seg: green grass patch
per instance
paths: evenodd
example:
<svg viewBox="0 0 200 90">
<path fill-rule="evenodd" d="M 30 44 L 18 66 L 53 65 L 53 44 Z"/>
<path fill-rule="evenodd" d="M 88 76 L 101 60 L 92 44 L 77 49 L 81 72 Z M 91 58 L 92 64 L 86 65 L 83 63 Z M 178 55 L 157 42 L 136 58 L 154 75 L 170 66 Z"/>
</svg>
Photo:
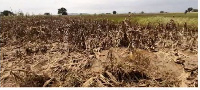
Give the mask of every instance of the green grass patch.
<svg viewBox="0 0 200 90">
<path fill-rule="evenodd" d="M 129 19 L 134 23 L 138 22 L 141 25 L 147 25 L 149 23 L 154 24 L 152 25 L 160 23 L 165 24 L 167 23 L 172 19 L 178 24 L 181 26 L 186 22 L 189 26 L 198 27 L 198 13 L 186 13 L 188 14 L 180 13 L 164 13 L 162 14 L 158 13 L 156 14 L 133 14 L 129 16 L 129 14 L 123 14 L 111 15 L 113 14 L 105 15 L 107 14 L 99 15 L 80 15 L 80 16 L 85 18 L 101 20 L 102 19 L 106 19 L 111 20 L 117 23 L 123 21 L 125 19 Z M 73 17 L 78 17 L 76 16 L 70 16 Z"/>
</svg>

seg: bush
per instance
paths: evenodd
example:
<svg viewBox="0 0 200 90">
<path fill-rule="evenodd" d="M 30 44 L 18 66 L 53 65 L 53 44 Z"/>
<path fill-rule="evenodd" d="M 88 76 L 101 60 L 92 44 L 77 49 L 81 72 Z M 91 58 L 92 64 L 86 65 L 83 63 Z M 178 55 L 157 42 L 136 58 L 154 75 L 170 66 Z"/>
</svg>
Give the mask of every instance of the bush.
<svg viewBox="0 0 200 90">
<path fill-rule="evenodd" d="M 160 13 L 166 13 L 164 11 L 160 11 Z"/>
</svg>

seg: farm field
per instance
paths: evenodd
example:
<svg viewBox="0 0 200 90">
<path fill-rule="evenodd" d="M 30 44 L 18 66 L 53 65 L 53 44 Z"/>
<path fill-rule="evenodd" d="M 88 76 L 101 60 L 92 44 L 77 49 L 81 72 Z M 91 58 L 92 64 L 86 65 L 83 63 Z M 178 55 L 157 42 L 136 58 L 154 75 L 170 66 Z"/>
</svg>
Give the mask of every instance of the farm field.
<svg viewBox="0 0 200 90">
<path fill-rule="evenodd" d="M 80 15 L 80 17 L 95 19 L 105 19 L 105 18 L 117 23 L 122 21 L 126 18 L 131 20 L 131 22 L 137 22 L 141 25 L 147 25 L 149 23 L 155 24 L 155 25 L 161 22 L 164 24 L 168 23 L 171 19 L 175 20 L 175 22 L 183 25 L 186 21 L 190 26 L 198 26 L 198 13 L 186 13 L 188 14 L 180 13 L 165 13 L 161 14 L 155 13 L 150 14 L 152 13 L 147 14 L 149 13 L 145 14 L 122 14 L 112 15 L 107 14 L 93 15 Z M 70 16 L 73 17 L 78 17 L 76 16 Z"/>
<path fill-rule="evenodd" d="M 167 13 L 165 14 L 134 14 L 130 15 L 126 14 L 116 15 L 87 15 L 65 16 L 16 16 L 0 17 L 0 38 L 1 54 L 0 58 L 1 68 L 0 74 L 1 82 L 1 87 L 198 87 L 198 13 L 190 13 L 186 14 L 180 13 Z"/>
</svg>

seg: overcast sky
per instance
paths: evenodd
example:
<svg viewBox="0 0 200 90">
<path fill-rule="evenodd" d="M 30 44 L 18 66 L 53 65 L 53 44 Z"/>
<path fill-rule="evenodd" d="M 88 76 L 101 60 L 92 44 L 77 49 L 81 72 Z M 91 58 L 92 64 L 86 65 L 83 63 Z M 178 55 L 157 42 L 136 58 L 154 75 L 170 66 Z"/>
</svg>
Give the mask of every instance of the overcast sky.
<svg viewBox="0 0 200 90">
<path fill-rule="evenodd" d="M 113 10 L 115 10 L 119 13 L 136 12 L 141 12 L 141 11 L 153 13 L 163 10 L 167 12 L 183 12 L 189 7 L 198 8 L 198 0 L 0 0 L 0 11 L 7 10 L 11 10 L 14 12 L 22 11 L 25 13 L 29 12 L 27 13 L 33 14 L 31 13 L 38 14 L 42 14 L 46 12 L 49 12 L 53 14 L 57 14 L 58 7 L 59 8 L 64 7 L 67 9 L 68 13 L 92 13 L 90 14 L 97 13 L 108 13 L 108 12 L 112 13 Z"/>
</svg>

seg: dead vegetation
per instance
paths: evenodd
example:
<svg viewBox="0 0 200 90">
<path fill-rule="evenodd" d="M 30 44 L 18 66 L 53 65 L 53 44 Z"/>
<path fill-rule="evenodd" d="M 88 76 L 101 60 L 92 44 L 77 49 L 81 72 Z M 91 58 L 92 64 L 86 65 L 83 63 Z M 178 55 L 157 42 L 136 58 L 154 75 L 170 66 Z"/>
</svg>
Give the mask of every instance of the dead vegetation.
<svg viewBox="0 0 200 90">
<path fill-rule="evenodd" d="M 178 25 L 172 20 L 165 25 L 161 23 L 156 26 L 152 26 L 150 22 L 147 26 L 142 26 L 137 23 L 132 23 L 127 19 L 120 23 L 115 23 L 106 19 L 102 20 L 96 20 L 80 18 L 58 17 L 49 17 L 38 16 L 34 17 L 17 17 L 9 19 L 5 18 L 1 18 L 1 27 L 0 34 L 2 38 L 0 39 L 1 51 L 1 87 L 178 87 L 183 86 L 198 87 L 198 66 L 197 62 L 198 44 L 198 29 L 194 27 L 188 26 L 186 22 L 183 27 Z"/>
</svg>

